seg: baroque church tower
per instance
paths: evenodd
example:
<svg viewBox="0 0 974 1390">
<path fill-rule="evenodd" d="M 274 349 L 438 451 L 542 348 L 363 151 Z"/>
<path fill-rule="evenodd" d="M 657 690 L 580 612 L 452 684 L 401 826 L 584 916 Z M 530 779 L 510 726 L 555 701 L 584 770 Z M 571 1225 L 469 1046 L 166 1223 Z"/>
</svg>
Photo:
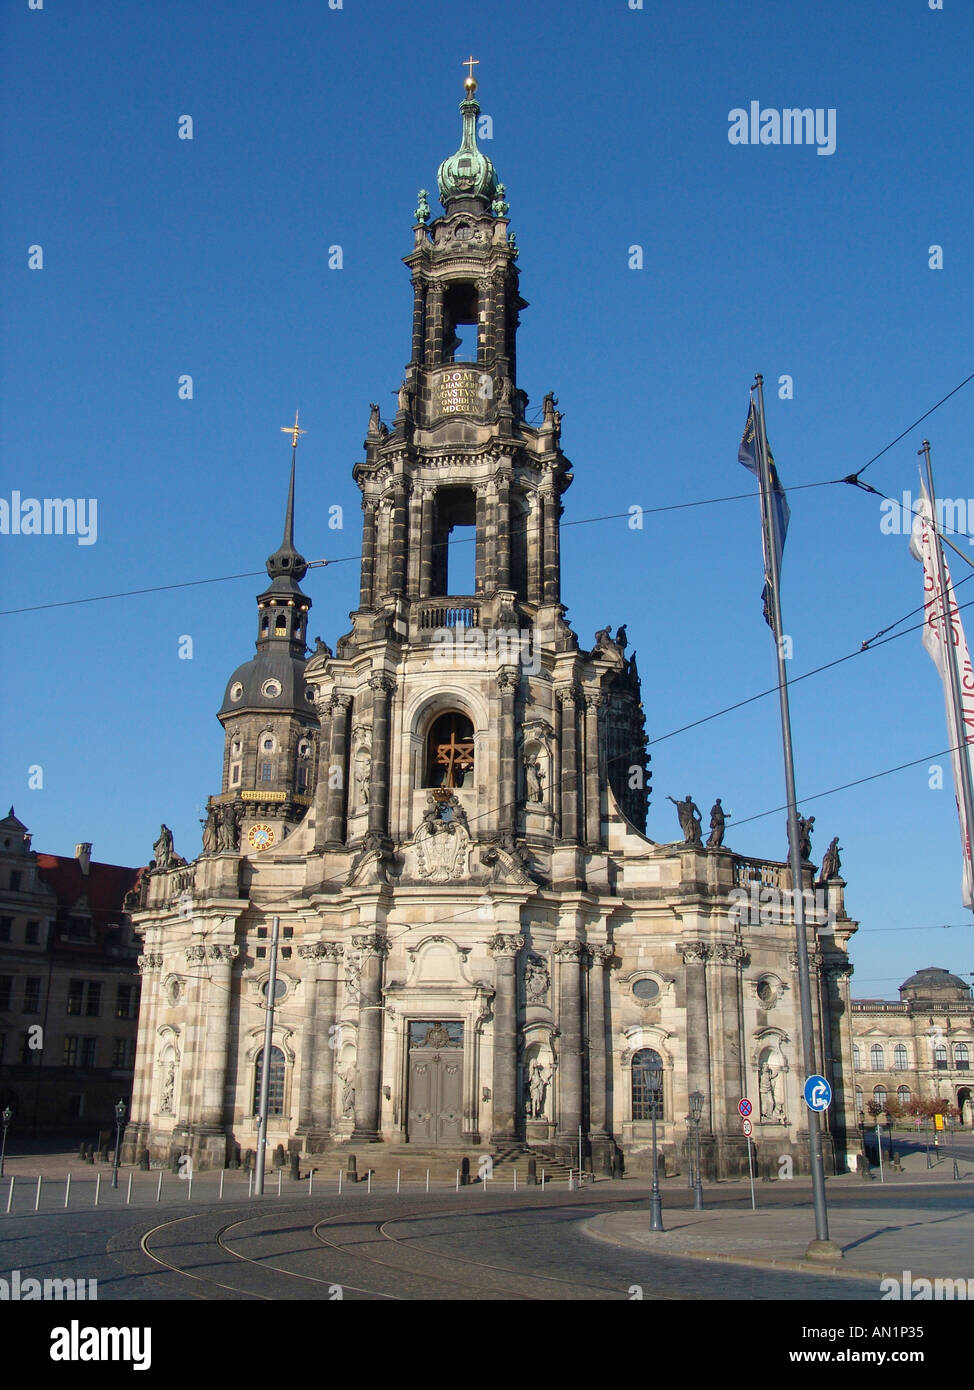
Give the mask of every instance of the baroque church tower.
<svg viewBox="0 0 974 1390">
<path fill-rule="evenodd" d="M 759 1093 L 758 1152 L 803 1151 L 797 966 L 792 918 L 742 920 L 740 905 L 755 884 L 787 897 L 788 865 L 741 858 L 714 836 L 706 847 L 689 820 L 686 840 L 660 845 L 645 837 L 649 782 L 639 676 L 622 627 L 580 644 L 561 598 L 560 517 L 572 476 L 553 393 L 534 411 L 517 375 L 517 333 L 524 302 L 503 184 L 477 143 L 477 81 L 466 79 L 460 148 L 437 171 L 442 216 L 434 218 L 422 189 L 413 225 L 411 349 L 392 421 L 373 404 L 356 479 L 362 495 L 361 588 L 348 633 L 306 657 L 308 599 L 299 587 L 308 567 L 293 543 L 294 458 L 283 541 L 267 564 L 270 586 L 259 596 L 257 654 L 231 676 L 219 714 L 226 736 L 221 792 L 211 797 L 202 854 L 190 865 L 164 851 L 143 876 L 133 918 L 146 941 L 137 1076 L 127 1153 L 189 1151 L 205 1165 L 254 1147 L 267 1005 L 269 920 L 279 915 L 282 929 L 269 1075 L 269 1142 L 316 1154 L 352 1142 L 507 1160 L 526 1146 L 551 1159 L 583 1159 L 605 1171 L 622 1152 L 632 1167 L 644 1162 L 654 1110 L 669 1163 L 683 1162 L 690 1092 L 703 1093 L 702 1149 L 711 1172 L 747 1171 L 736 1103 Z M 827 883 L 828 923 L 809 952 L 817 985 L 816 1048 L 836 1092 L 832 1149 L 840 1166 L 853 1113 L 846 917 L 838 874 Z M 663 1094 L 653 1101 L 647 1077 L 662 1066 Z"/>
</svg>

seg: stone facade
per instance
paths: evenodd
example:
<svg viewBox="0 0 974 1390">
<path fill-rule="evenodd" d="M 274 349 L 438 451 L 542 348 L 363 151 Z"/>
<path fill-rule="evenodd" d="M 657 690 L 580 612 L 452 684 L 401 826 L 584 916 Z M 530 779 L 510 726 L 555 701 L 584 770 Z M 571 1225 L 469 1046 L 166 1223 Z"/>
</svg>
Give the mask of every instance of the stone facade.
<svg viewBox="0 0 974 1390">
<path fill-rule="evenodd" d="M 204 1163 L 225 1161 L 228 1140 L 253 1149 L 272 916 L 281 922 L 268 1141 L 315 1152 L 353 1140 L 444 1150 L 532 1145 L 542 1153 L 606 1165 L 617 1148 L 638 1164 L 651 1141 L 644 1066 L 654 1052 L 665 1068 L 659 1140 L 672 1162 L 684 1152 L 689 1093 L 704 1092 L 703 1149 L 710 1171 L 747 1171 L 738 1100 L 753 1097 L 758 1154 L 804 1161 L 801 1042 L 788 867 L 744 859 L 719 843 L 653 843 L 644 833 L 650 785 L 639 675 L 623 628 L 580 645 L 561 600 L 560 501 L 572 480 L 553 394 L 533 413 L 515 372 L 520 278 L 501 185 L 476 144 L 474 83 L 462 105 L 463 146 L 439 171 L 444 214 L 430 223 L 422 195 L 407 262 L 413 282 L 412 351 L 390 424 L 373 405 L 356 477 L 364 507 L 360 601 L 348 633 L 304 660 L 307 600 L 298 587 L 305 563 L 293 548 L 293 471 L 284 544 L 268 562 L 272 586 L 261 597 L 257 656 L 232 676 L 220 714 L 229 742 L 219 803 L 233 807 L 222 841 L 210 823 L 204 853 L 190 866 L 155 865 L 135 917 L 144 936 L 143 999 L 135 1099 L 126 1152 L 188 1150 Z M 853 931 L 837 876 L 825 889 L 830 911 L 811 948 L 817 1055 L 836 1088 L 830 1140 L 841 1167 L 853 1125 L 847 943 Z M 474 545 L 472 593 L 454 591 L 462 527 Z M 281 754 L 264 780 L 259 744 L 266 728 Z M 741 904 L 761 891 L 784 907 L 743 914 Z M 313 792 L 298 793 L 302 739 Z M 458 358 L 463 328 L 474 339 L 469 362 Z"/>
<path fill-rule="evenodd" d="M 963 1122 L 974 1127 L 974 1002 L 969 985 L 940 967 L 928 967 L 917 972 L 899 987 L 900 1001 L 854 1000 L 852 1006 L 853 1055 L 856 1079 L 857 1106 L 869 1123 L 869 1104 L 874 1101 L 885 1111 L 887 1098 L 897 1101 L 902 1112 L 909 1115 L 918 1102 L 944 1102 L 958 1111 Z"/>
</svg>

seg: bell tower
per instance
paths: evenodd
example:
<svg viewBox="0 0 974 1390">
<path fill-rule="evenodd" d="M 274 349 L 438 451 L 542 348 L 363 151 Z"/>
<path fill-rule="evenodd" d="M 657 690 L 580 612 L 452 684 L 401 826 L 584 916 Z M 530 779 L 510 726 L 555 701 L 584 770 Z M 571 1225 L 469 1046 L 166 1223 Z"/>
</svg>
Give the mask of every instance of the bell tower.
<svg viewBox="0 0 974 1390">
<path fill-rule="evenodd" d="M 644 827 L 648 781 L 638 675 L 625 650 L 625 633 L 599 632 L 592 651 L 581 651 L 561 601 L 560 516 L 573 471 L 561 448 L 561 416 L 551 391 L 533 413 L 517 378 L 516 339 L 524 301 L 504 185 L 477 143 L 477 81 L 468 74 L 461 109 L 461 146 L 439 165 L 437 180 L 443 215 L 432 218 L 426 189 L 419 192 L 408 265 L 413 289 L 411 351 L 391 421 L 373 403 L 364 444 L 365 458 L 353 468 L 364 506 L 360 600 L 334 657 L 313 656 L 306 673 L 323 720 L 321 765 L 330 769 L 316 792 L 315 843 L 318 850 L 355 849 L 360 873 L 434 873 L 427 857 L 397 865 L 398 846 L 413 842 L 449 798 L 455 838 L 463 816 L 472 847 L 469 863 L 444 867 L 451 876 L 486 875 L 506 870 L 573 885 L 586 880 L 586 859 L 604 854 L 604 784 L 608 779 L 627 818 Z"/>
</svg>

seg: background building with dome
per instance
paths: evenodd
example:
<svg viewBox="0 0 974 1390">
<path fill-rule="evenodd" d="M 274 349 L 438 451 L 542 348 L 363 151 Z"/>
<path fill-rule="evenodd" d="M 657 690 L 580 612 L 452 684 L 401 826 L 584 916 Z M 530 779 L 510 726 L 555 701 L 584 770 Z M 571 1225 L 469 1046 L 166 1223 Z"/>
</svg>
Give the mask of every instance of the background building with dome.
<svg viewBox="0 0 974 1390">
<path fill-rule="evenodd" d="M 892 1100 L 904 1116 L 930 1104 L 942 1103 L 959 1112 L 964 1124 L 974 1125 L 974 1001 L 969 983 L 943 968 L 930 966 L 915 972 L 899 987 L 900 1001 L 860 999 L 852 1002 L 853 1057 L 856 1076 L 856 1105 L 868 1118 L 870 1101 L 884 1110 Z"/>
<path fill-rule="evenodd" d="M 641 681 L 624 625 L 582 642 L 565 618 L 560 553 L 561 499 L 573 481 L 553 393 L 533 413 L 517 372 L 517 328 L 525 307 L 504 188 L 476 143 L 476 81 L 467 79 L 460 147 L 439 169 L 440 217 L 421 190 L 412 229 L 410 355 L 391 421 L 373 404 L 355 479 L 362 493 L 361 589 L 349 632 L 308 652 L 304 560 L 295 548 L 294 454 L 282 544 L 266 562 L 271 584 L 259 595 L 256 655 L 232 673 L 218 716 L 225 730 L 221 790 L 210 797 L 201 853 L 186 863 L 163 833 L 130 907 L 143 942 L 139 1042 L 127 1157 L 188 1152 L 205 1167 L 256 1145 L 272 917 L 281 918 L 281 942 L 269 1076 L 269 1143 L 312 1154 L 369 1144 L 445 1160 L 486 1151 L 502 1163 L 525 1149 L 572 1164 L 648 1163 L 654 1109 L 667 1161 L 682 1164 L 691 1094 L 701 1092 L 703 1161 L 711 1174 L 748 1171 L 738 1101 L 752 1097 L 758 1159 L 808 1164 L 798 978 L 788 865 L 743 857 L 724 845 L 722 816 L 704 845 L 691 797 L 681 804 L 681 839 L 658 844 L 644 835 L 650 790 Z M 825 1148 L 840 1170 L 855 1134 L 847 944 L 853 932 L 836 863 L 821 890 L 828 918 L 809 938 L 816 1058 L 834 1086 Z M 472 579 L 457 582 L 459 542 L 470 537 Z M 648 1089 L 657 1063 L 664 1074 L 660 1101 Z M 815 866 L 805 863 L 802 888 L 812 891 Z"/>
</svg>

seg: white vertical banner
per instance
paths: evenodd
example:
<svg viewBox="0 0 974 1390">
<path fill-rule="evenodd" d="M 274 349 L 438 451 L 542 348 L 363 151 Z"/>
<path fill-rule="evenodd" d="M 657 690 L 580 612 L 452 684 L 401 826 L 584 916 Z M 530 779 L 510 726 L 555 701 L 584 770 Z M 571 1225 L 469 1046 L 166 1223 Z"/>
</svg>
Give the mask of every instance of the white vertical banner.
<svg viewBox="0 0 974 1390">
<path fill-rule="evenodd" d="M 910 545 L 911 554 L 922 563 L 924 580 L 924 609 L 923 644 L 938 670 L 943 684 L 956 800 L 964 855 L 963 896 L 964 906 L 974 910 L 974 869 L 972 865 L 972 836 L 974 828 L 967 820 L 962 793 L 962 758 L 974 772 L 974 670 L 947 563 L 943 560 L 950 639 L 955 650 L 960 690 L 960 709 L 954 707 L 944 639 L 944 599 L 939 584 L 929 495 L 921 478 L 922 495 L 917 504 Z"/>
</svg>

